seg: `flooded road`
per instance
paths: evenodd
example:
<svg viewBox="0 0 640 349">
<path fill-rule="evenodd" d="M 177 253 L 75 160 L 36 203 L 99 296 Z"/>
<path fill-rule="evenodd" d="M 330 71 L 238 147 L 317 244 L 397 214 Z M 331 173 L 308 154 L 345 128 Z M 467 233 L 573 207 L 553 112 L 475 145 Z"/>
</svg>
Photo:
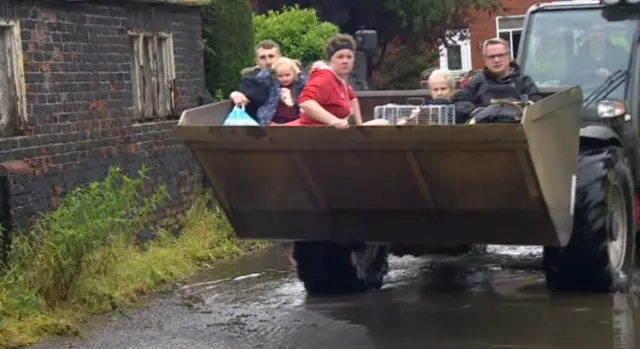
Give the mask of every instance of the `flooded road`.
<svg viewBox="0 0 640 349">
<path fill-rule="evenodd" d="M 488 254 L 456 257 L 438 256 L 420 257 L 391 257 L 389 273 L 382 291 L 354 296 L 323 298 L 307 298 L 302 286 L 295 278 L 282 249 L 278 248 L 218 267 L 213 271 L 199 275 L 189 284 L 179 286 L 170 294 L 159 297 L 137 310 L 95 321 L 88 330 L 86 339 L 65 339 L 50 341 L 32 348 L 119 349 L 188 349 L 265 348 L 291 349 L 360 348 L 401 349 L 423 348 L 446 349 L 524 348 L 637 349 L 635 334 L 640 334 L 640 324 L 635 320 L 637 309 L 635 295 L 586 296 L 564 295 L 551 296 L 544 290 L 540 249 L 530 248 L 490 246 Z"/>
</svg>

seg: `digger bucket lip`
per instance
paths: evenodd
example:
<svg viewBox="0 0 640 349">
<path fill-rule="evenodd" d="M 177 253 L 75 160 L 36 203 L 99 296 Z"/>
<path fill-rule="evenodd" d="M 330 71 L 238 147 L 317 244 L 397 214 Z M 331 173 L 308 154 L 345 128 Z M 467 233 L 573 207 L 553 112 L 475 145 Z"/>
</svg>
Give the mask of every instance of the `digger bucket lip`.
<svg viewBox="0 0 640 349">
<path fill-rule="evenodd" d="M 225 143 L 225 149 L 254 149 L 258 150 L 288 147 L 294 144 L 299 149 L 318 149 L 318 144 L 330 149 L 335 146 L 349 148 L 359 148 L 363 146 L 377 148 L 376 144 L 385 147 L 391 145 L 396 145 L 403 148 L 428 148 L 452 143 L 499 142 L 519 142 L 527 139 L 522 134 L 513 134 L 513 129 L 520 125 L 504 124 L 499 125 L 479 124 L 472 127 L 491 129 L 491 132 L 479 132 L 472 130 L 466 125 L 431 125 L 427 128 L 421 125 L 391 126 L 353 126 L 345 130 L 339 130 L 329 126 L 299 126 L 292 132 L 290 127 L 256 126 L 235 126 L 231 127 L 214 125 L 210 126 L 180 125 L 177 131 L 185 142 Z M 434 132 L 433 129 L 447 127 L 447 133 Z M 429 143 L 421 143 L 427 135 L 429 139 Z M 490 143 L 488 147 L 496 147 Z"/>
</svg>

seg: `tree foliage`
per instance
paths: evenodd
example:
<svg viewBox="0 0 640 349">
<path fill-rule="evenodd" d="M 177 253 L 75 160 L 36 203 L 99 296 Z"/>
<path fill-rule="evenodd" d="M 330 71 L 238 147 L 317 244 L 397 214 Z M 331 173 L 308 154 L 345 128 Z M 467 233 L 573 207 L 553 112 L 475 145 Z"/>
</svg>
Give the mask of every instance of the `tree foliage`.
<svg viewBox="0 0 640 349">
<path fill-rule="evenodd" d="M 373 67 L 378 75 L 388 75 L 394 78 L 384 78 L 385 89 L 389 87 L 402 88 L 406 81 L 418 79 L 420 71 L 433 65 L 439 54 L 438 48 L 441 43 L 449 44 L 454 35 L 462 40 L 465 33 L 454 30 L 468 28 L 478 16 L 502 11 L 501 0 L 330 0 L 261 0 L 259 11 L 264 11 L 295 3 L 304 8 L 315 8 L 321 19 L 334 23 L 340 27 L 343 32 L 353 33 L 362 28 L 378 30 L 379 51 L 373 61 Z M 415 81 L 409 83 L 415 88 Z"/>
<path fill-rule="evenodd" d="M 369 84 L 370 88 L 377 89 L 414 89 L 419 88 L 421 79 L 420 74 L 422 71 L 432 66 L 435 61 L 439 58 L 438 52 L 425 49 L 416 51 L 406 47 L 400 47 L 393 50 L 391 59 L 380 60 L 373 74 L 372 80 Z"/>
<path fill-rule="evenodd" d="M 266 13 L 258 15 L 254 15 L 253 24 L 255 35 L 254 39 L 256 43 L 262 40 L 269 39 L 276 41 L 281 47 L 282 54 L 291 58 L 298 59 L 304 64 L 307 65 L 316 60 L 324 59 L 324 50 L 327 39 L 339 32 L 339 28 L 332 23 L 320 21 L 314 9 L 301 9 L 298 5 L 286 6 L 277 11 L 271 9 Z"/>
<path fill-rule="evenodd" d="M 411 46 L 419 46 L 427 44 L 437 44 L 438 40 L 445 38 L 447 30 L 467 28 L 474 19 L 473 13 L 494 13 L 501 10 L 501 0 L 348 0 L 262 0 L 259 11 L 266 11 L 297 3 L 301 8 L 313 8 L 317 10 L 321 19 L 334 23 L 346 32 L 353 33 L 362 27 L 377 30 L 381 43 L 387 42 L 391 40 L 400 40 L 400 43 Z"/>
<path fill-rule="evenodd" d="M 204 62 L 207 89 L 211 95 L 227 95 L 238 87 L 240 78 L 240 73 L 242 69 L 252 64 L 254 59 L 252 13 L 249 3 L 245 0 L 215 0 L 202 9 Z"/>
</svg>

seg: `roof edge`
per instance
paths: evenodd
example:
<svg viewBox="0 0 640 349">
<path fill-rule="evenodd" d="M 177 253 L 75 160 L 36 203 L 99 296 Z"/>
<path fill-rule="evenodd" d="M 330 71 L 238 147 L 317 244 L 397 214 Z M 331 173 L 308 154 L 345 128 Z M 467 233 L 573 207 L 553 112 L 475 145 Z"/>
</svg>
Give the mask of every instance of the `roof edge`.
<svg viewBox="0 0 640 349">
<path fill-rule="evenodd" d="M 170 5 L 190 7 L 199 7 L 207 5 L 213 2 L 215 0 L 121 0 L 113 2 L 129 3 L 148 4 L 166 5 Z M 81 4 L 82 3 L 91 3 L 97 0 L 57 0 L 64 2 Z"/>
<path fill-rule="evenodd" d="M 211 3 L 214 0 L 126 0 L 129 2 L 137 3 L 160 4 L 166 4 L 182 6 L 203 6 Z"/>
</svg>

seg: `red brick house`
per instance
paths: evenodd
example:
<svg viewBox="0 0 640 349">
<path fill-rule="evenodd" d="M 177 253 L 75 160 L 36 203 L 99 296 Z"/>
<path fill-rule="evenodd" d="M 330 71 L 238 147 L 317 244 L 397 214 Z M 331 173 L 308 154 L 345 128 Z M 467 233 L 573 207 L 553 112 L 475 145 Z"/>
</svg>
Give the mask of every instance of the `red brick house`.
<svg viewBox="0 0 640 349">
<path fill-rule="evenodd" d="M 467 40 L 456 40 L 455 44 L 445 49 L 441 47 L 440 67 L 452 70 L 459 70 L 464 71 L 481 69 L 484 66 L 481 49 L 483 41 L 498 36 L 510 42 L 511 45 L 512 57 L 516 58 L 517 50 L 522 30 L 525 15 L 529 7 L 536 3 L 545 2 L 544 0 L 502 0 L 502 5 L 504 9 L 504 13 L 498 16 L 492 15 L 485 13 L 477 14 L 469 28 L 467 29 L 470 34 Z"/>
</svg>

